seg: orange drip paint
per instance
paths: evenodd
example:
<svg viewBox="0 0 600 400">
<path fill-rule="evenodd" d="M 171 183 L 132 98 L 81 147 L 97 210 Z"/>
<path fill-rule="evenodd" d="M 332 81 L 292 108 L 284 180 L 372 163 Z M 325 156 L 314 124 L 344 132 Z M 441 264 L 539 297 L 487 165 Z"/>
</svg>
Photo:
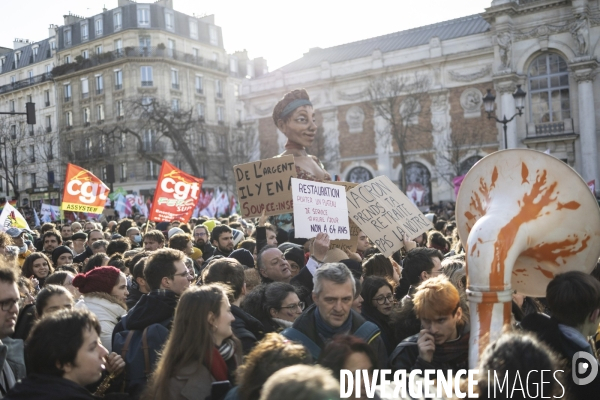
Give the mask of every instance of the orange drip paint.
<svg viewBox="0 0 600 400">
<path fill-rule="evenodd" d="M 539 217 L 543 208 L 557 200 L 552 196 L 557 185 L 557 181 L 546 187 L 546 179 L 547 171 L 545 170 L 540 174 L 538 174 L 529 194 L 525 194 L 523 198 L 519 213 L 508 222 L 499 232 L 498 237 L 494 245 L 494 255 L 491 267 L 490 278 L 490 290 L 498 291 L 504 290 L 505 284 L 504 282 L 505 264 L 508 253 L 513 244 L 518 231 L 522 225 Z M 539 196 L 539 201 L 535 201 Z"/>
<path fill-rule="evenodd" d="M 475 243 L 472 248 L 471 251 L 471 255 L 472 257 L 477 247 L 477 243 Z"/>
<path fill-rule="evenodd" d="M 528 178 L 529 172 L 528 168 L 525 163 L 522 163 L 521 178 L 522 176 L 522 185 L 529 182 L 527 178 Z"/>
<path fill-rule="evenodd" d="M 543 275 L 549 279 L 552 279 L 556 276 L 550 271 L 546 270 L 542 268 L 539 265 L 534 268 L 535 270 L 539 270 Z"/>
<path fill-rule="evenodd" d="M 558 267 L 560 266 L 557 258 L 565 258 L 579 253 L 587 248 L 590 237 L 589 235 L 581 241 L 581 245 L 577 249 L 576 246 L 579 241 L 579 237 L 575 234 L 573 239 L 566 239 L 559 242 L 547 243 L 543 243 L 526 250 L 521 255 L 533 258 L 539 262 L 549 262 Z"/>
<path fill-rule="evenodd" d="M 479 354 L 481 355 L 489 342 L 489 335 L 491 328 L 491 323 L 493 311 L 494 304 L 498 302 L 498 298 L 497 293 L 493 292 L 484 292 L 483 294 L 482 303 L 477 305 L 477 312 L 479 319 L 480 326 L 479 333 Z"/>
<path fill-rule="evenodd" d="M 579 208 L 581 204 L 575 201 L 571 201 L 565 204 L 558 202 L 557 210 L 560 210 L 564 208 L 566 209 L 575 210 Z"/>
</svg>

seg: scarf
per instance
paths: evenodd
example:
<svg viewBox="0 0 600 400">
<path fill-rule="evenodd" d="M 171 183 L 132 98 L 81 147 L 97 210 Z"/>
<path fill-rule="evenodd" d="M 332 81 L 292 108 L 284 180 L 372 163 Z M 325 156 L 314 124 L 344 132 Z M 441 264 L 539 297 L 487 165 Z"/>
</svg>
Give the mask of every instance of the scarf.
<svg viewBox="0 0 600 400">
<path fill-rule="evenodd" d="M 436 344 L 432 362 L 436 364 L 439 363 L 445 363 L 452 362 L 457 365 L 468 362 L 469 342 L 470 333 L 468 326 L 464 326 L 461 334 L 459 331 L 459 337 L 453 341 L 449 341 L 441 345 L 437 345 Z"/>
<path fill-rule="evenodd" d="M 229 380 L 228 375 L 228 371 L 227 366 L 217 347 L 213 347 L 212 354 L 211 356 L 206 364 L 210 364 L 209 369 L 211 374 L 215 379 L 215 381 L 225 381 Z"/>
<path fill-rule="evenodd" d="M 340 334 L 346 334 L 350 332 L 352 325 L 352 312 L 347 319 L 340 327 L 336 328 L 332 327 L 324 321 L 320 315 L 318 307 L 316 308 L 314 313 L 315 317 L 316 326 L 318 334 L 326 341 L 331 340 L 335 335 Z"/>
<path fill-rule="evenodd" d="M 233 340 L 229 339 L 226 339 L 218 349 L 220 354 L 223 358 L 226 361 L 232 358 L 235 353 L 235 349 L 234 345 Z"/>
</svg>

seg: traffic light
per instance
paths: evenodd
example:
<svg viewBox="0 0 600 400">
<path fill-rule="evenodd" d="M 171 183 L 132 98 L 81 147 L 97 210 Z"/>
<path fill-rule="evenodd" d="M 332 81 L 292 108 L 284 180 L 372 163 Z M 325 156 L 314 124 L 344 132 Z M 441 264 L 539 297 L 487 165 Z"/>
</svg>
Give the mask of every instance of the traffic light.
<svg viewBox="0 0 600 400">
<path fill-rule="evenodd" d="M 26 110 L 27 124 L 32 125 L 36 124 L 35 107 L 35 103 L 31 102 L 27 102 L 26 105 Z"/>
</svg>

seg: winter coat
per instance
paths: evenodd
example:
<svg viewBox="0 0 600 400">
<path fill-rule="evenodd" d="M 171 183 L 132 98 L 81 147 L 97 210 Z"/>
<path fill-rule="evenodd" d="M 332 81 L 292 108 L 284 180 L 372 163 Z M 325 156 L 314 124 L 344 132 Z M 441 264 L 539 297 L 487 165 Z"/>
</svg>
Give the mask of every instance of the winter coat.
<svg viewBox="0 0 600 400">
<path fill-rule="evenodd" d="M 127 313 L 126 305 L 121 301 L 109 294 L 102 292 L 85 293 L 75 306 L 77 308 L 86 308 L 94 314 L 98 318 L 101 328 L 100 338 L 103 346 L 110 352 L 112 351 L 112 334 L 115 327 L 121 317 Z"/>
<path fill-rule="evenodd" d="M 262 323 L 251 315 L 247 313 L 238 306 L 232 305 L 231 307 L 231 311 L 235 319 L 232 323 L 231 327 L 234 334 L 242 343 L 242 346 L 244 355 L 248 354 L 253 349 L 257 342 L 263 339 L 265 330 Z"/>
<path fill-rule="evenodd" d="M 200 363 L 193 363 L 182 368 L 170 379 L 169 390 L 169 400 L 205 400 L 211 396 L 211 388 L 212 384 L 215 380 L 206 366 Z"/>
<path fill-rule="evenodd" d="M 13 388 L 3 400 L 83 400 L 87 400 L 98 399 L 81 386 L 69 380 L 59 377 L 48 375 L 44 375 L 32 374 L 18 383 Z"/>
</svg>

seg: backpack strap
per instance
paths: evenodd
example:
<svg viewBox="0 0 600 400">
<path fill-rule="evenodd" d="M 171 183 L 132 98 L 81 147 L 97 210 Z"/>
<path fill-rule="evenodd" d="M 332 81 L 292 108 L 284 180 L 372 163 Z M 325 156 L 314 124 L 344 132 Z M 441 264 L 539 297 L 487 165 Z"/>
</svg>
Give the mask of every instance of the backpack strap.
<svg viewBox="0 0 600 400">
<path fill-rule="evenodd" d="M 369 321 L 365 321 L 352 335 L 362 339 L 369 344 L 379 336 L 380 336 L 381 332 L 377 325 Z"/>
<path fill-rule="evenodd" d="M 404 348 L 416 345 L 416 342 L 406 341 L 402 341 L 402 342 L 398 344 L 396 348 L 394 349 L 389 358 L 390 362 L 394 360 L 404 349 Z"/>
<path fill-rule="evenodd" d="M 123 359 L 124 361 L 126 358 L 126 354 L 129 349 L 129 346 L 132 338 L 135 332 L 136 331 L 131 330 L 128 334 L 125 341 L 124 345 L 121 352 L 121 356 Z"/>
<path fill-rule="evenodd" d="M 146 327 L 143 332 L 142 335 L 142 347 L 144 355 L 144 362 L 145 366 L 144 369 L 144 373 L 148 376 L 150 375 L 152 371 L 151 369 L 149 352 L 149 348 L 147 340 L 147 333 L 148 327 Z"/>
<path fill-rule="evenodd" d="M 312 340 L 307 336 L 298 330 L 292 327 L 282 330 L 281 334 L 292 341 L 296 341 L 301 343 L 308 349 L 312 356 L 315 362 L 317 361 L 319 357 L 321 352 L 321 348 Z"/>
</svg>

